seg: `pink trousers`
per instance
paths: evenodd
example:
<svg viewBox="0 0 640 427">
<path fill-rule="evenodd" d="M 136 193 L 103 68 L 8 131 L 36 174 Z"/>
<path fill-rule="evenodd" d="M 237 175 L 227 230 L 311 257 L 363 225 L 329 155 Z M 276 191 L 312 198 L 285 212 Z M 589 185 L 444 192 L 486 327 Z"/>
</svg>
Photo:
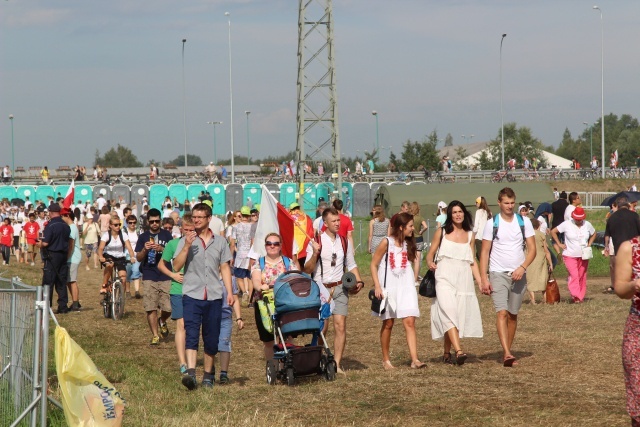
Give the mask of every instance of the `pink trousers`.
<svg viewBox="0 0 640 427">
<path fill-rule="evenodd" d="M 580 301 L 583 301 L 586 294 L 586 284 L 588 264 L 590 262 L 579 257 L 574 257 L 562 256 L 569 275 L 568 278 L 568 289 L 572 297 Z"/>
</svg>

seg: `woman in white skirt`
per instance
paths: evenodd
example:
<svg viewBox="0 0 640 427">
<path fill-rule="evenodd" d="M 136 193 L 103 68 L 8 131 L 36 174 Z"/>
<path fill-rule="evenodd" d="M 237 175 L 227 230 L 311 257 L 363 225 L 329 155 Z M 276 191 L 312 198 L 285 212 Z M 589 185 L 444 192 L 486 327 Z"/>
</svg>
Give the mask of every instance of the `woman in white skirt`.
<svg viewBox="0 0 640 427">
<path fill-rule="evenodd" d="M 416 247 L 413 235 L 414 229 L 413 216 L 407 213 L 400 213 L 394 216 L 391 226 L 391 234 L 380 242 L 373 256 L 371 264 L 371 272 L 374 283 L 376 297 L 380 299 L 385 298 L 386 312 L 380 316 L 382 323 L 380 334 L 384 370 L 395 369 L 390 360 L 389 349 L 392 329 L 396 318 L 402 319 L 411 358 L 411 368 L 418 369 L 427 366 L 419 360 L 417 354 L 417 340 L 415 328 L 415 318 L 419 316 L 418 298 L 414 282 L 413 262 L 416 257 Z"/>
<path fill-rule="evenodd" d="M 461 347 L 460 339 L 468 337 L 481 338 L 483 333 L 480 310 L 473 282 L 481 283 L 479 271 L 476 263 L 472 216 L 461 202 L 456 200 L 451 202 L 447 208 L 447 218 L 443 226 L 436 231 L 427 258 L 429 268 L 435 271 L 436 287 L 436 298 L 432 300 L 431 315 L 431 331 L 433 340 L 444 339 L 444 363 L 452 364 L 451 346 L 455 352 L 455 364 L 462 365 L 468 357 Z M 437 251 L 437 258 L 434 262 Z"/>
</svg>

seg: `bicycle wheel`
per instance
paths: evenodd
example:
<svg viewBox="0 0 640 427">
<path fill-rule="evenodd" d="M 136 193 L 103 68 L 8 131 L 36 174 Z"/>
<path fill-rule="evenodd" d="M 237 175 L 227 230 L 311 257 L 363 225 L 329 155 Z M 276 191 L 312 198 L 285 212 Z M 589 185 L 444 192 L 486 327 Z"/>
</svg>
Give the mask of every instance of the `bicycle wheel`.
<svg viewBox="0 0 640 427">
<path fill-rule="evenodd" d="M 113 284 L 112 295 L 112 316 L 114 320 L 119 320 L 123 317 L 124 313 L 124 307 L 125 303 L 124 294 L 120 280 L 116 280 Z"/>
<path fill-rule="evenodd" d="M 108 292 L 104 295 L 102 303 L 103 310 L 103 314 L 105 318 L 110 318 L 111 316 L 111 303 L 110 305 L 111 298 L 111 294 L 112 293 Z"/>
</svg>

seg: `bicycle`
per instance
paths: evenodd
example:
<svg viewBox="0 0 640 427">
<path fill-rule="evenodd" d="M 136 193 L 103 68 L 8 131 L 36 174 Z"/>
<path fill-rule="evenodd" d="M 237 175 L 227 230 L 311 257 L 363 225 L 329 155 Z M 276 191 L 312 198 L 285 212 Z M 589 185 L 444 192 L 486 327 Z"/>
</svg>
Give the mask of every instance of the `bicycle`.
<svg viewBox="0 0 640 427">
<path fill-rule="evenodd" d="M 108 260 L 101 264 L 104 266 L 109 263 L 113 263 L 114 265 L 112 270 L 111 277 L 108 281 L 105 288 L 106 291 L 103 295 L 103 299 L 101 302 L 103 309 L 104 318 L 113 318 L 113 320 L 121 320 L 124 314 L 125 300 L 124 292 L 125 294 L 124 286 L 120 278 L 119 273 L 121 271 L 126 271 L 126 261 L 115 262 L 111 260 Z"/>
</svg>

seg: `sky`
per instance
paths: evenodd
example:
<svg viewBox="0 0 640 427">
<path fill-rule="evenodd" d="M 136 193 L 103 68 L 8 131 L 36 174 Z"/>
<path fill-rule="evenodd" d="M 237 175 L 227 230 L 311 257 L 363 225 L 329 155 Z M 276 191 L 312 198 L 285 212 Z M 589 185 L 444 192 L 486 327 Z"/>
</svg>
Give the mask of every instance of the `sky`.
<svg viewBox="0 0 640 427">
<path fill-rule="evenodd" d="M 225 12 L 230 12 L 234 139 L 235 154 L 247 155 L 247 109 L 249 114 L 250 155 L 254 158 L 287 153 L 296 147 L 296 103 L 298 2 L 291 0 L 188 0 L 123 0 L 97 1 L 75 0 L 3 0 L 0 4 L 0 164 L 11 164 L 11 122 L 8 115 L 12 114 L 16 166 L 92 165 L 97 149 L 102 153 L 118 144 L 128 147 L 144 164 L 150 159 L 168 161 L 184 153 L 184 118 L 186 114 L 187 151 L 207 162 L 214 158 L 214 131 L 207 121 L 223 121 L 215 127 L 217 158 L 230 158 L 229 29 Z M 339 128 L 341 152 L 350 157 L 372 148 L 376 141 L 376 121 L 371 110 L 378 111 L 379 143 L 383 160 L 392 149 L 397 154 L 406 140 L 420 140 L 435 128 L 442 139 L 449 132 L 457 144 L 490 140 L 500 134 L 500 39 L 506 33 L 502 49 L 502 92 L 504 121 L 528 127 L 546 145 L 558 146 L 566 127 L 576 136 L 601 116 L 601 20 L 593 2 L 578 0 L 503 1 L 439 0 L 342 0 L 333 2 Z M 640 115 L 638 102 L 640 59 L 640 1 L 598 2 L 603 12 L 604 38 L 605 113 Z M 182 41 L 184 37 L 184 88 L 183 92 Z"/>
</svg>

